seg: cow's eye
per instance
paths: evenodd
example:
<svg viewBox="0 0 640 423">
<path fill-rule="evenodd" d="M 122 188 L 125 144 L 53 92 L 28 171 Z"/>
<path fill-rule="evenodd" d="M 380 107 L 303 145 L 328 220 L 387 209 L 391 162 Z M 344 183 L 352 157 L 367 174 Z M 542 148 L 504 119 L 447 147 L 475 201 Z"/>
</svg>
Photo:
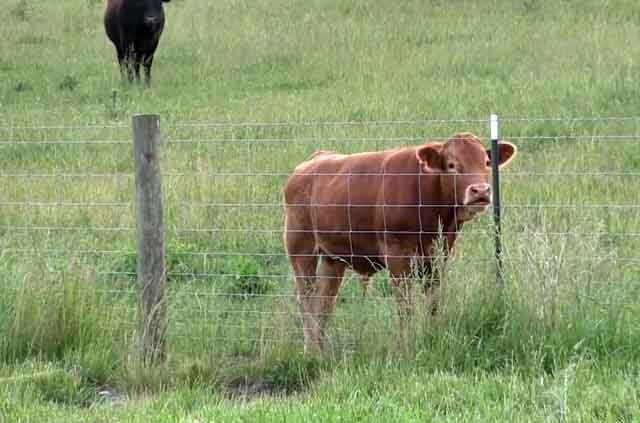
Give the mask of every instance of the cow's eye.
<svg viewBox="0 0 640 423">
<path fill-rule="evenodd" d="M 486 167 L 491 167 L 491 160 L 487 160 L 486 163 Z"/>
</svg>

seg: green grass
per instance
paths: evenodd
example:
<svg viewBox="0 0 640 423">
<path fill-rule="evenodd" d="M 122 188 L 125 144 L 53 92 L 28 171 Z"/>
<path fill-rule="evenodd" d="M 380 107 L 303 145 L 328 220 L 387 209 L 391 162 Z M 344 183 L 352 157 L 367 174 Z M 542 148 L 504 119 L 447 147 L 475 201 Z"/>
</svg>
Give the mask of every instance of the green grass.
<svg viewBox="0 0 640 423">
<path fill-rule="evenodd" d="M 73 0 L 58 4 L 37 0 L 10 0 L 0 10 L 0 61 L 0 346 L 0 420 L 7 421 L 381 421 L 634 421 L 638 418 L 640 222 L 636 174 L 584 174 L 590 172 L 640 172 L 639 121 L 503 120 L 501 134 L 517 143 L 520 155 L 503 174 L 505 289 L 495 289 L 490 215 L 467 225 L 456 246 L 457 256 L 446 272 L 447 290 L 442 316 L 436 321 L 418 318 L 407 351 L 397 348 L 395 311 L 385 274 L 377 275 L 371 295 L 362 300 L 357 278 L 349 274 L 331 326 L 329 354 L 321 359 L 303 354 L 300 323 L 294 312 L 290 272 L 282 246 L 281 184 L 294 166 L 318 148 L 352 152 L 418 143 L 425 138 L 441 138 L 463 130 L 487 136 L 487 123 L 474 121 L 386 125 L 184 126 L 184 122 L 325 122 L 484 118 L 492 111 L 504 117 L 635 116 L 640 107 L 637 63 L 640 7 L 633 1 L 506 2 L 283 0 L 196 2 L 174 0 L 166 5 L 167 25 L 154 64 L 152 90 L 121 85 L 114 52 L 101 27 L 102 1 Z M 135 355 L 135 231 L 130 116 L 138 112 L 160 113 L 162 120 L 169 301 L 168 363 L 158 370 L 141 369 Z M 105 400 L 104 391 L 114 393 L 117 401 Z M 623 139 L 602 139 L 595 136 L 631 136 Z"/>
</svg>

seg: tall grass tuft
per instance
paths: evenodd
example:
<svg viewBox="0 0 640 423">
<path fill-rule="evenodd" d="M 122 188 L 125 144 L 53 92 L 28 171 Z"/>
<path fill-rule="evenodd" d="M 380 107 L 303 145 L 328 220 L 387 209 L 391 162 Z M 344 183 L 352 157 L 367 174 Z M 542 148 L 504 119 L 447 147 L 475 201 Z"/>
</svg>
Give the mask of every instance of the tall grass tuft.
<svg viewBox="0 0 640 423">
<path fill-rule="evenodd" d="M 83 357 L 79 362 L 88 361 L 96 371 L 103 366 L 103 375 L 107 373 L 116 357 L 123 352 L 122 348 L 130 333 L 131 316 L 124 305 L 130 300 L 123 298 L 115 298 L 92 284 L 91 279 L 79 274 L 74 270 L 52 274 L 47 269 L 36 266 L 31 268 L 12 266 L 10 272 L 6 266 L 0 278 L 0 288 L 4 294 L 0 298 L 0 361 L 6 363 L 20 361 L 30 357 L 46 360 L 62 360 L 74 355 Z M 15 269 L 22 269 L 22 273 L 16 274 Z"/>
</svg>

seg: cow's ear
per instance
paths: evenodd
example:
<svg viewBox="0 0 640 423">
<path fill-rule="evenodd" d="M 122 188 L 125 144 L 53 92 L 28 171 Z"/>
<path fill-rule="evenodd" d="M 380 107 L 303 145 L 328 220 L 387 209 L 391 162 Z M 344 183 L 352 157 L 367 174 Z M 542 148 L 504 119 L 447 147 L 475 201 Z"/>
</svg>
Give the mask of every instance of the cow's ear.
<svg viewBox="0 0 640 423">
<path fill-rule="evenodd" d="M 442 152 L 443 148 L 443 144 L 437 143 L 430 143 L 421 147 L 416 150 L 416 155 L 418 159 L 425 169 L 426 170 L 430 169 L 434 169 L 441 170 L 443 167 Z"/>
<path fill-rule="evenodd" d="M 517 151 L 517 147 L 513 144 L 509 142 L 505 141 L 498 141 L 499 155 L 499 168 L 502 168 L 506 166 L 515 158 Z M 489 149 L 487 152 L 490 161 L 491 159 L 491 150 Z"/>
</svg>

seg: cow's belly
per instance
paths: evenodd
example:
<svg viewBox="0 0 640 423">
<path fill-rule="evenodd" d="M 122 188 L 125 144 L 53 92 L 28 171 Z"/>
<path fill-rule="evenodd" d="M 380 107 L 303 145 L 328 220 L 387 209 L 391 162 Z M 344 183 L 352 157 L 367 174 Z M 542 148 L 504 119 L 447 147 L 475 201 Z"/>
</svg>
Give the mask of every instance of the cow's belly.
<svg viewBox="0 0 640 423">
<path fill-rule="evenodd" d="M 370 276 L 386 268 L 385 254 L 398 254 L 410 256 L 418 254 L 418 240 L 413 236 L 402 237 L 394 236 L 384 237 L 384 234 L 350 234 L 346 231 L 341 233 L 322 234 L 317 237 L 317 246 L 322 254 L 344 261 L 357 273 Z M 388 248 L 391 244 L 392 248 Z"/>
<path fill-rule="evenodd" d="M 338 235 L 322 236 L 318 241 L 318 246 L 322 254 L 345 262 L 355 271 L 360 274 L 370 276 L 379 271 L 385 268 L 384 258 L 378 247 L 379 243 L 375 236 L 364 236 L 352 235 L 350 239 L 347 233 Z"/>
<path fill-rule="evenodd" d="M 344 258 L 351 257 L 374 257 L 380 255 L 379 242 L 375 235 L 361 235 L 351 234 L 347 231 L 338 233 L 322 234 L 317 237 L 318 242 L 317 245 L 323 253 L 329 256 Z"/>
</svg>

